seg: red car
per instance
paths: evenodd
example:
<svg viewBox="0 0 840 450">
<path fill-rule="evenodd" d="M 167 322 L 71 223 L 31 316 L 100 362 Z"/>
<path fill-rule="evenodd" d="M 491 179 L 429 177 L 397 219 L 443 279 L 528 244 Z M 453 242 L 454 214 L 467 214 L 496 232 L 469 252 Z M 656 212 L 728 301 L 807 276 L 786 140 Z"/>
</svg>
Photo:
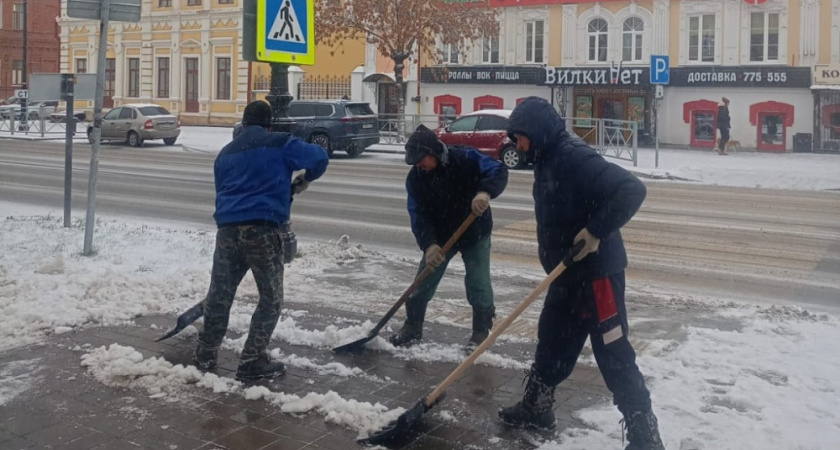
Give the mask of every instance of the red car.
<svg viewBox="0 0 840 450">
<path fill-rule="evenodd" d="M 529 161 L 524 153 L 517 151 L 515 146 L 509 139 L 506 131 L 511 110 L 482 110 L 462 116 L 447 126 L 436 131 L 440 140 L 449 145 L 462 145 L 476 148 L 483 153 L 497 160 L 501 160 L 510 170 L 525 167 Z"/>
</svg>

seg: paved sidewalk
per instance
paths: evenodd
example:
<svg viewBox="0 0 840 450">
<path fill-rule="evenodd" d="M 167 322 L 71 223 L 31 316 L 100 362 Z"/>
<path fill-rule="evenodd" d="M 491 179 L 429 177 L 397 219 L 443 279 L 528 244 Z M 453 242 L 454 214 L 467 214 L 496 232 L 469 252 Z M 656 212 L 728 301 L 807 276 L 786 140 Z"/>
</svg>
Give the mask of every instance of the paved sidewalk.
<svg viewBox="0 0 840 450">
<path fill-rule="evenodd" d="M 0 448 L 9 450 L 24 449 L 178 449 L 282 450 L 359 448 L 355 432 L 328 422 L 320 414 L 296 415 L 286 414 L 264 400 L 248 401 L 239 395 L 215 394 L 210 390 L 187 385 L 188 401 L 173 403 L 163 398 L 152 399 L 144 389 L 111 388 L 97 381 L 80 364 L 82 352 L 70 350 L 89 343 L 94 348 L 116 343 L 139 350 L 145 358 L 160 356 L 172 363 L 189 364 L 196 337 L 178 337 L 158 343 L 153 341 L 174 323 L 174 317 L 155 316 L 138 318 L 133 326 L 93 328 L 57 336 L 43 344 L 17 349 L 0 354 L 0 368 L 12 362 L 39 359 L 44 368 L 30 375 L 35 384 L 3 407 L 0 417 Z M 390 447 L 396 449 L 531 449 L 556 435 L 511 430 L 502 426 L 495 416 L 499 406 L 512 404 L 522 396 L 522 371 L 476 365 L 448 391 L 445 399 L 434 409 L 425 414 L 412 433 Z M 359 356 L 334 355 L 331 351 L 273 341 L 271 348 L 280 347 L 284 353 L 361 368 L 377 378 L 323 376 L 289 365 L 287 375 L 275 381 L 261 383 L 273 391 L 301 395 L 334 391 L 346 399 L 381 403 L 389 407 L 409 407 L 446 377 L 456 364 L 397 359 L 393 354 L 368 350 Z M 570 416 L 574 411 L 598 403 L 609 402 L 611 398 L 596 368 L 579 365 L 570 379 L 557 388 L 558 431 L 570 426 L 585 427 Z M 298 326 L 308 329 L 324 329 L 339 317 L 364 320 L 372 318 L 336 310 L 318 309 L 291 303 L 285 306 L 310 311 L 298 320 Z M 427 328 L 425 338 L 445 343 L 465 342 L 467 329 L 431 324 Z M 499 342 L 492 351 L 526 362 L 533 351 L 533 343 Z M 237 362 L 233 352 L 222 350 L 218 375 L 233 378 Z"/>
</svg>

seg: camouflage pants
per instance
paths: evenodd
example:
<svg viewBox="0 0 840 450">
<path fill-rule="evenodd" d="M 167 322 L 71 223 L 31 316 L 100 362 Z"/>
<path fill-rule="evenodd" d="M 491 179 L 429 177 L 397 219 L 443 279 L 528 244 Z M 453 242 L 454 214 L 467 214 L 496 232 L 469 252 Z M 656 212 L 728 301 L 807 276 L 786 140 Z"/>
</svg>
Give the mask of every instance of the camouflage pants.
<svg viewBox="0 0 840 450">
<path fill-rule="evenodd" d="M 247 271 L 251 269 L 259 292 L 259 301 L 251 320 L 249 333 L 239 361 L 245 362 L 257 359 L 266 349 L 278 320 L 282 304 L 284 267 L 282 238 L 279 229 L 267 226 L 247 225 L 219 228 L 217 234 L 210 288 L 204 302 L 204 327 L 199 336 L 199 345 L 209 351 L 216 351 L 220 347 L 228 326 L 229 314 L 237 288 Z"/>
</svg>

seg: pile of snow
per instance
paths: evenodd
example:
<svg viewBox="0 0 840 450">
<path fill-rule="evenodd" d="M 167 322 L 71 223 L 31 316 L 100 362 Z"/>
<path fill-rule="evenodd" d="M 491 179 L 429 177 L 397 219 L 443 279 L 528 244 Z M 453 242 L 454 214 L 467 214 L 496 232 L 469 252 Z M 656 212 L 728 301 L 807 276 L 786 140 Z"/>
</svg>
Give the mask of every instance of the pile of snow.
<svg viewBox="0 0 840 450">
<path fill-rule="evenodd" d="M 390 410 L 379 403 L 375 404 L 345 399 L 331 391 L 325 394 L 309 393 L 302 397 L 273 391 L 261 386 L 243 387 L 242 383 L 232 379 L 198 371 L 194 366 L 173 365 L 161 357 L 144 359 L 141 353 L 131 347 L 113 344 L 107 347 L 100 347 L 82 356 L 82 363 L 95 378 L 106 385 L 134 389 L 143 389 L 153 398 L 161 398 L 168 395 L 179 396 L 190 386 L 211 390 L 215 393 L 227 393 L 241 396 L 249 400 L 263 399 L 279 407 L 281 411 L 294 414 L 315 413 L 323 415 L 326 421 L 332 422 L 358 432 L 360 439 L 382 428 L 405 411 L 401 408 Z"/>
</svg>

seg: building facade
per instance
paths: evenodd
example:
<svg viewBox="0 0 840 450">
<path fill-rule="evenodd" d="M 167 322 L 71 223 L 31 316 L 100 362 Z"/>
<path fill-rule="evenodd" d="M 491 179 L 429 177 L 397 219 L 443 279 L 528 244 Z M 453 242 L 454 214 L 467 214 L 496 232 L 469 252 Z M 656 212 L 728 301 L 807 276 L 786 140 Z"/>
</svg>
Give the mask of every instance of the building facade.
<svg viewBox="0 0 840 450">
<path fill-rule="evenodd" d="M 566 117 L 618 119 L 637 122 L 644 135 L 656 134 L 657 116 L 661 143 L 703 148 L 715 146 L 717 109 L 724 96 L 731 101 L 732 137 L 744 147 L 768 151 L 792 151 L 795 135 L 809 134 L 819 149 L 825 136 L 835 136 L 832 123 L 836 103 L 830 79 L 819 86 L 814 84 L 815 68 L 840 63 L 840 0 L 521 0 L 515 3 L 505 0 L 490 0 L 499 13 L 500 33 L 475 43 L 465 43 L 458 49 L 440 47 L 435 61 L 421 61 L 419 107 L 422 114 L 466 113 L 485 108 L 513 108 L 524 96 L 535 95 L 549 99 Z M 670 57 L 671 79 L 661 100 L 655 99 L 655 86 L 650 84 L 650 55 L 666 55 Z M 826 126 L 828 131 L 817 134 L 817 125 Z M 585 126 L 575 131 L 586 135 Z M 590 125 L 584 120 L 575 124 Z"/>
<path fill-rule="evenodd" d="M 59 31 L 56 21 L 60 10 L 60 0 L 43 0 L 35 1 L 29 0 L 27 11 L 27 49 L 26 70 L 27 74 L 38 73 L 56 73 L 59 68 L 59 50 L 60 46 Z M 20 89 L 24 76 L 23 39 L 24 4 L 22 0 L 0 0 L 0 99 L 5 99 L 13 94 L 16 89 Z"/>
</svg>

